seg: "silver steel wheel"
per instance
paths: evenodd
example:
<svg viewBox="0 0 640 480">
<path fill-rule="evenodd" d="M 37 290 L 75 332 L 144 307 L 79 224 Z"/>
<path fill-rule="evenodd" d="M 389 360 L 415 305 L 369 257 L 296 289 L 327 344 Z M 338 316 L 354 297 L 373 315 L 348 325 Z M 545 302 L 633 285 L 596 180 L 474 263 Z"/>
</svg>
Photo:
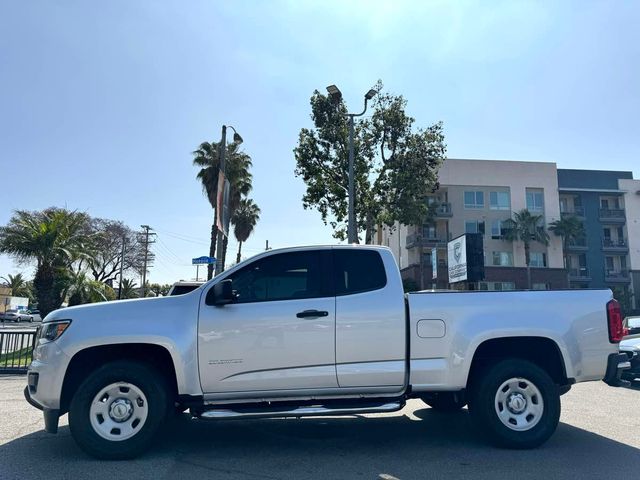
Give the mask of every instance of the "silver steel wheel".
<svg viewBox="0 0 640 480">
<path fill-rule="evenodd" d="M 126 382 L 117 382 L 109 385 L 102 389 L 92 400 L 89 413 L 91 424 L 95 432 L 103 438 L 112 441 L 122 441 L 130 438 L 137 434 L 143 427 L 148 415 L 148 404 L 146 396 L 137 386 Z"/>
<path fill-rule="evenodd" d="M 515 377 L 507 380 L 499 387 L 495 396 L 495 409 L 498 417 L 504 425 L 513 430 L 518 431 L 526 431 L 536 426 L 541 419 L 544 412 L 544 402 L 540 391 L 533 382 L 524 378 Z"/>
</svg>

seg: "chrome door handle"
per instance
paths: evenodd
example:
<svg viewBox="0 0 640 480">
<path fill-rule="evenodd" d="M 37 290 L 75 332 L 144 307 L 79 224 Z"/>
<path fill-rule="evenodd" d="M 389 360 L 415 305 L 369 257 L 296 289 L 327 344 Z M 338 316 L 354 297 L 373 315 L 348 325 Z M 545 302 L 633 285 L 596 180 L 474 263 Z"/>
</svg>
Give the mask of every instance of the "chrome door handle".
<svg viewBox="0 0 640 480">
<path fill-rule="evenodd" d="M 306 311 L 298 312 L 296 315 L 297 318 L 311 318 L 324 317 L 328 316 L 328 311 L 310 310 L 304 310 Z"/>
</svg>

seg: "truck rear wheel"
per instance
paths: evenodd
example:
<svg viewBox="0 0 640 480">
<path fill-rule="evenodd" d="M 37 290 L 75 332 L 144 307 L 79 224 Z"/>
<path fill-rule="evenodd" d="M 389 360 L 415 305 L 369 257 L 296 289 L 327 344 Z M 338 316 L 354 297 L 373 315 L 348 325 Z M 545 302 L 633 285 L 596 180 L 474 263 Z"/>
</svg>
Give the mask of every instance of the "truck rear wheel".
<svg viewBox="0 0 640 480">
<path fill-rule="evenodd" d="M 498 362 L 479 372 L 478 377 L 473 379 L 469 409 L 472 417 L 481 430 L 496 444 L 503 447 L 517 449 L 534 448 L 544 443 L 554 432 L 558 424 L 561 410 L 559 388 L 545 371 L 533 363 L 518 359 L 509 359 Z"/>
<path fill-rule="evenodd" d="M 86 453 L 99 459 L 129 459 L 137 456 L 147 449 L 166 417 L 170 403 L 168 397 L 164 379 L 152 367 L 132 361 L 117 361 L 105 365 L 94 371 L 80 386 L 72 399 L 69 411 L 69 425 L 73 438 Z"/>
</svg>

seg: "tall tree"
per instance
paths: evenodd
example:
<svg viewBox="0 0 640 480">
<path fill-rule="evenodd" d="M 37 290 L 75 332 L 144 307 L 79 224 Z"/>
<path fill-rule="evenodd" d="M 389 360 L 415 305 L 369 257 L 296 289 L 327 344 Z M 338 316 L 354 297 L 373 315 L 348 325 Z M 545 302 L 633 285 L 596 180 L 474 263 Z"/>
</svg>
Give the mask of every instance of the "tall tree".
<svg viewBox="0 0 640 480">
<path fill-rule="evenodd" d="M 565 257 L 564 261 L 566 269 L 568 268 L 567 255 L 567 249 L 570 243 L 583 239 L 585 235 L 584 223 L 575 216 L 567 216 L 549 223 L 549 230 L 553 232 L 557 236 L 561 237 L 563 242 L 563 249 Z"/>
<path fill-rule="evenodd" d="M 19 273 L 15 275 L 10 274 L 6 277 L 0 277 L 4 282 L 6 287 L 10 288 L 13 296 L 22 297 L 29 297 L 29 287 L 28 283 L 21 273 Z"/>
<path fill-rule="evenodd" d="M 111 287 L 99 281 L 91 279 L 86 272 L 80 272 L 72 272 L 69 277 L 68 292 L 68 305 L 71 306 L 113 300 L 117 297 Z"/>
<path fill-rule="evenodd" d="M 123 278 L 122 282 L 120 287 L 121 289 L 120 293 L 121 299 L 129 299 L 138 297 L 139 289 L 136 284 L 133 280 L 127 278 Z"/>
<path fill-rule="evenodd" d="M 377 225 L 393 226 L 396 221 L 406 225 L 420 224 L 429 213 L 424 198 L 437 187 L 437 172 L 445 157 L 446 148 L 442 123 L 436 123 L 424 129 L 413 129 L 415 119 L 406 114 L 406 101 L 402 96 L 382 92 L 383 85 L 378 81 L 379 94 L 374 98 L 372 117 L 357 120 L 354 130 L 355 211 L 358 231 L 365 233 L 365 243 L 371 243 Z M 294 150 L 296 161 L 295 175 L 302 178 L 307 188 L 302 200 L 305 209 L 314 208 L 320 212 L 322 221 L 334 228 L 334 238 L 345 239 L 348 210 L 348 170 L 349 132 L 346 106 L 342 100 L 336 103 L 316 90 L 311 97 L 311 118 L 315 127 L 301 129 L 297 146 Z"/>
<path fill-rule="evenodd" d="M 166 296 L 168 292 L 171 288 L 170 284 L 147 283 L 147 287 L 145 289 L 147 292 L 147 296 L 157 297 L 160 296 Z"/>
<path fill-rule="evenodd" d="M 36 261 L 36 271 L 33 284 L 40 310 L 43 316 L 60 307 L 64 300 L 70 272 L 71 265 L 78 260 L 89 258 L 92 254 L 91 237 L 89 233 L 89 216 L 84 213 L 58 208 L 50 208 L 43 211 L 35 212 L 20 210 L 16 211 L 6 226 L 0 228 L 0 252 L 12 255 L 20 262 Z"/>
<path fill-rule="evenodd" d="M 557 236 L 562 238 L 565 251 L 571 242 L 583 239 L 585 235 L 584 223 L 575 216 L 567 216 L 549 223 L 549 230 L 553 232 Z"/>
<path fill-rule="evenodd" d="M 90 221 L 90 230 L 93 240 L 93 249 L 95 253 L 86 262 L 86 266 L 91 273 L 94 280 L 104 283 L 110 283 L 117 279 L 122 265 L 123 274 L 134 272 L 140 274 L 143 267 L 144 249 L 143 243 L 139 241 L 138 234 L 120 221 L 95 218 Z"/>
<path fill-rule="evenodd" d="M 253 200 L 248 198 L 246 199 L 242 199 L 237 207 L 231 220 L 234 228 L 234 235 L 238 243 L 238 250 L 236 259 L 236 263 L 241 262 L 241 251 L 242 245 L 249 237 L 253 231 L 259 219 L 260 212 L 260 208 L 255 204 Z"/>
<path fill-rule="evenodd" d="M 530 252 L 530 247 L 533 242 L 537 242 L 548 246 L 549 238 L 544 226 L 544 217 L 541 215 L 534 215 L 528 209 L 524 209 L 518 212 L 514 212 L 512 218 L 506 220 L 504 224 L 506 228 L 505 235 L 505 239 L 513 242 L 518 241 L 522 241 L 524 245 L 525 259 L 527 274 L 528 288 L 531 289 Z"/>
<path fill-rule="evenodd" d="M 218 175 L 220 163 L 220 143 L 203 142 L 193 153 L 193 165 L 200 168 L 196 176 L 201 183 L 203 193 L 207 198 L 214 212 L 210 235 L 210 245 L 209 256 L 214 257 L 216 253 L 216 241 L 217 237 L 216 216 L 218 185 Z M 225 171 L 230 184 L 230 214 L 232 215 L 240 200 L 250 192 L 252 187 L 252 177 L 250 170 L 252 163 L 250 156 L 239 149 L 239 144 L 232 143 L 227 145 L 225 160 Z M 223 259 L 216 259 L 222 262 L 223 268 L 228 240 L 225 238 L 223 245 Z M 208 280 L 213 277 L 213 266 L 209 265 L 207 271 Z"/>
</svg>

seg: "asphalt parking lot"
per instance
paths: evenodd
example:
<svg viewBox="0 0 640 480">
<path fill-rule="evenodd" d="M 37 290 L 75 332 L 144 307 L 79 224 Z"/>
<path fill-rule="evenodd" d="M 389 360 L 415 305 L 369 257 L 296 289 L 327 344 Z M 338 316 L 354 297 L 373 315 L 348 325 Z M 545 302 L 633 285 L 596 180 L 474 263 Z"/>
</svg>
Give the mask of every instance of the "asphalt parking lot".
<svg viewBox="0 0 640 480">
<path fill-rule="evenodd" d="M 104 462 L 89 458 L 74 444 L 68 428 L 66 416 L 62 418 L 59 435 L 44 433 L 41 413 L 28 405 L 22 395 L 26 377 L 0 376 L 0 479 L 103 479 L 126 478 L 145 479 L 218 478 L 243 480 L 256 479 L 439 479 L 466 478 L 473 479 L 574 478 L 578 479 L 636 478 L 640 469 L 640 388 L 611 388 L 600 382 L 576 385 L 563 399 L 561 424 L 552 439 L 540 449 L 525 451 L 508 451 L 488 446 L 472 428 L 466 410 L 455 414 L 437 414 L 417 400 L 411 401 L 404 410 L 398 413 L 344 417 L 239 421 L 199 422 L 183 417 L 170 424 L 150 452 L 138 460 L 123 462 Z"/>
</svg>

